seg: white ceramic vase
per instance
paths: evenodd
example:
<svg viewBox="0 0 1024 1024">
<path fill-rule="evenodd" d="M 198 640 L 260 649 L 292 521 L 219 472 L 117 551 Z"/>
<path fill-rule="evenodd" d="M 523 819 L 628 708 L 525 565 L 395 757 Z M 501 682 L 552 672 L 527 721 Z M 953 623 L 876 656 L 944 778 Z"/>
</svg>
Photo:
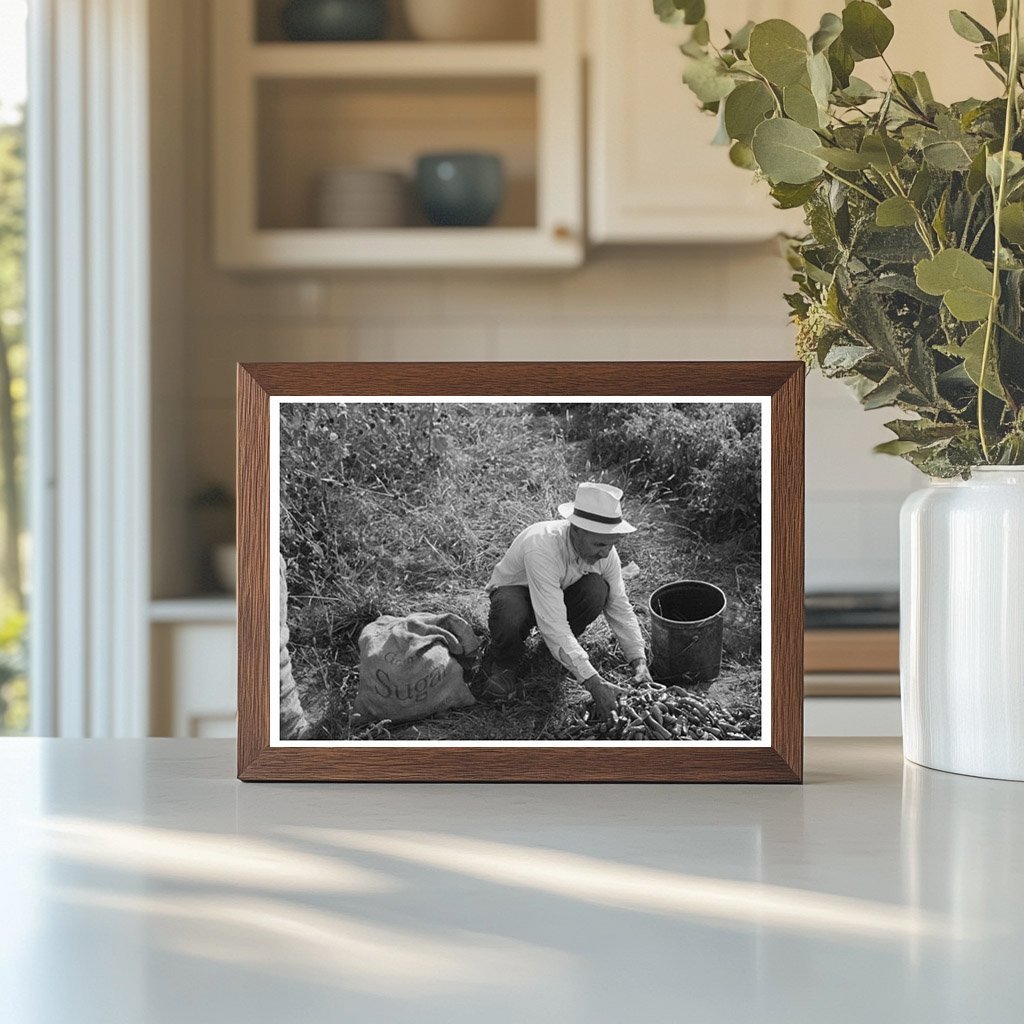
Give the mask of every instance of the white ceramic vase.
<svg viewBox="0 0 1024 1024">
<path fill-rule="evenodd" d="M 970 480 L 937 480 L 908 497 L 901 512 L 901 599 L 900 660 L 904 754 L 910 760 L 923 766 L 963 774 L 1024 781 L 1024 467 L 976 467 Z"/>
</svg>

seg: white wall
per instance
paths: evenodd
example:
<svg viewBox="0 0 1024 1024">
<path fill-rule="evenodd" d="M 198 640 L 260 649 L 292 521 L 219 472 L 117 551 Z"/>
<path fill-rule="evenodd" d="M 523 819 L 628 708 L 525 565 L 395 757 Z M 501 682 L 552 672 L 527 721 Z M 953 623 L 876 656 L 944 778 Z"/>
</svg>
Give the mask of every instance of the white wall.
<svg viewBox="0 0 1024 1024">
<path fill-rule="evenodd" d="M 384 360 L 432 360 L 785 359 L 793 357 L 792 334 L 781 295 L 787 288 L 788 270 L 771 245 L 655 248 L 595 252 L 585 267 L 573 272 L 517 273 L 432 272 L 238 276 L 217 272 L 210 264 L 206 64 L 203 0 L 184 0 L 185 99 L 179 120 L 153 126 L 155 131 L 181 135 L 180 168 L 163 167 L 159 177 L 184 185 L 182 366 L 180 386 L 166 357 L 160 361 L 174 386 L 157 388 L 156 400 L 179 425 L 166 438 L 167 465 L 174 465 L 173 446 L 180 437 L 185 467 L 184 493 L 212 481 L 232 481 L 234 458 L 234 365 L 236 361 L 335 359 Z M 807 580 L 809 588 L 897 586 L 897 512 L 904 495 L 918 484 L 915 471 L 897 460 L 870 454 L 872 445 L 886 438 L 884 413 L 866 415 L 840 384 L 808 379 L 807 456 Z M 187 515 L 186 508 L 158 508 L 157 536 L 173 534 L 171 524 Z"/>
</svg>

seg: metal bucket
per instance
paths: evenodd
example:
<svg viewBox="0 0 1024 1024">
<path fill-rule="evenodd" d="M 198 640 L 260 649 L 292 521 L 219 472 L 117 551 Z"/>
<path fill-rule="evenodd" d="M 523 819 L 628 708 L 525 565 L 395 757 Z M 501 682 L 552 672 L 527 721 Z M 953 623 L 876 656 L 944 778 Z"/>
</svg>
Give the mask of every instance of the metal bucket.
<svg viewBox="0 0 1024 1024">
<path fill-rule="evenodd" d="M 652 674 L 655 680 L 670 685 L 697 687 L 706 686 L 719 675 L 721 667 L 724 616 L 727 600 L 723 591 L 712 584 L 694 580 L 681 580 L 662 586 L 652 593 L 650 600 L 652 651 Z"/>
</svg>

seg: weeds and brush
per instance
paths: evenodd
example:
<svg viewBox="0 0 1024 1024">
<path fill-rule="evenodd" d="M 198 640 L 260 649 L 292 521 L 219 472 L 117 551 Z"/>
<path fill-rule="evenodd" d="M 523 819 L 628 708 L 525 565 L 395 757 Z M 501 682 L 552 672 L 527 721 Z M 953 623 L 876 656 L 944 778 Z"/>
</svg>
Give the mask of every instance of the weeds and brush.
<svg viewBox="0 0 1024 1024">
<path fill-rule="evenodd" d="M 623 486 L 626 515 L 638 529 L 619 546 L 623 563 L 636 562 L 639 572 L 626 586 L 645 631 L 648 594 L 660 584 L 679 578 L 701 578 L 720 586 L 729 595 L 722 683 L 729 699 L 760 701 L 760 555 L 751 513 L 760 491 L 737 498 L 731 529 L 724 528 L 727 517 L 711 515 L 691 469 L 677 468 L 678 490 L 652 470 L 653 462 L 631 463 L 607 440 L 596 446 L 565 413 L 522 404 L 399 403 L 298 403 L 281 405 L 281 547 L 287 563 L 293 666 L 306 714 L 317 725 L 317 738 L 484 739 L 553 739 L 563 737 L 585 711 L 590 696 L 564 674 L 535 635 L 529 646 L 516 698 L 499 707 L 487 703 L 391 730 L 385 722 L 354 734 L 348 722 L 358 683 L 358 634 L 380 614 L 404 615 L 413 611 L 454 612 L 468 621 L 479 636 L 487 636 L 486 580 L 516 534 L 531 523 L 557 517 L 557 505 L 572 498 L 578 480 L 591 479 Z M 610 679 L 622 671 L 622 656 L 602 619 L 589 629 L 584 640 L 596 669 Z M 728 458 L 736 440 L 727 430 L 714 456 L 710 426 L 703 427 L 702 444 L 710 456 L 702 470 Z M 471 686 L 491 670 L 485 649 L 481 658 L 463 666 Z M 618 407 L 636 410 L 653 409 L 682 429 L 671 405 Z M 749 473 L 747 448 L 760 448 L 748 431 L 740 475 Z M 636 434 L 636 425 L 623 415 L 623 436 Z"/>
<path fill-rule="evenodd" d="M 543 408 L 564 421 L 566 436 L 586 444 L 593 460 L 602 465 L 621 467 L 634 489 L 653 490 L 661 501 L 684 512 L 700 536 L 713 542 L 741 535 L 753 548 L 759 544 L 761 503 L 760 410 L 756 404 L 632 404 L 580 403 L 565 405 L 548 405 Z"/>
</svg>

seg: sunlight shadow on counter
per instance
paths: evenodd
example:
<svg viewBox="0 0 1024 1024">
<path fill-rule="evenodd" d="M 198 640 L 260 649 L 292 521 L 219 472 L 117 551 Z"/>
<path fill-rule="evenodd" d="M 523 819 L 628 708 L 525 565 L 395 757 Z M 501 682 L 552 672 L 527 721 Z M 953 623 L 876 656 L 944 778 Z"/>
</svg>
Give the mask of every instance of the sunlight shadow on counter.
<svg viewBox="0 0 1024 1024">
<path fill-rule="evenodd" d="M 904 908 L 880 902 L 755 882 L 697 876 L 616 863 L 574 853 L 423 832 L 377 832 L 291 827 L 287 834 L 339 848 L 382 856 L 465 875 L 494 884 L 532 890 L 597 905 L 673 917 L 687 917 L 747 928 L 773 928 L 838 934 L 877 941 L 901 942 L 909 938 L 972 939 L 968 925 L 914 908 Z"/>
</svg>

